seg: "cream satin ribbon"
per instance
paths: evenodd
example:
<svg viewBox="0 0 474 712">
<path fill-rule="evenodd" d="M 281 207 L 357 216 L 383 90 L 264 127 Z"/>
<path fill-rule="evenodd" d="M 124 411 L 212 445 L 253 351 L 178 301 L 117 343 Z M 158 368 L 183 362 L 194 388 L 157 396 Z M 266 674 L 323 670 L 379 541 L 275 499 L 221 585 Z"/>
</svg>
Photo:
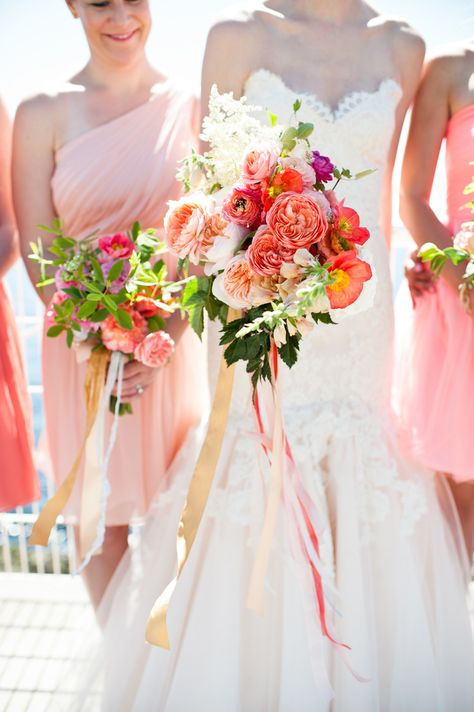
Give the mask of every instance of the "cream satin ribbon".
<svg viewBox="0 0 474 712">
<path fill-rule="evenodd" d="M 30 545 L 47 546 L 50 534 L 58 517 L 64 509 L 71 495 L 78 473 L 82 458 L 86 449 L 86 444 L 93 430 L 102 398 L 110 354 L 107 350 L 100 349 L 91 353 L 87 368 L 84 386 L 86 409 L 86 427 L 82 443 L 78 454 L 69 473 L 52 498 L 46 503 L 33 527 L 29 540 Z"/>
<path fill-rule="evenodd" d="M 264 609 L 264 597 L 265 581 L 273 537 L 275 531 L 281 499 L 283 483 L 283 456 L 284 436 L 282 422 L 281 406 L 279 397 L 276 374 L 274 372 L 272 385 L 273 391 L 274 418 L 272 442 L 272 451 L 271 474 L 269 497 L 265 514 L 264 523 L 252 571 L 247 599 L 247 607 L 263 616 Z"/>
<path fill-rule="evenodd" d="M 178 571 L 176 576 L 168 585 L 153 606 L 146 627 L 146 641 L 152 644 L 166 649 L 170 648 L 167 624 L 167 613 L 171 598 L 195 540 L 200 523 L 202 519 L 217 466 L 226 429 L 231 401 L 234 375 L 234 366 L 227 366 L 224 356 L 222 356 L 216 390 L 206 436 L 191 481 L 185 506 L 181 515 L 177 536 L 177 549 Z M 239 312 L 230 309 L 228 321 L 234 320 L 240 316 Z"/>
</svg>

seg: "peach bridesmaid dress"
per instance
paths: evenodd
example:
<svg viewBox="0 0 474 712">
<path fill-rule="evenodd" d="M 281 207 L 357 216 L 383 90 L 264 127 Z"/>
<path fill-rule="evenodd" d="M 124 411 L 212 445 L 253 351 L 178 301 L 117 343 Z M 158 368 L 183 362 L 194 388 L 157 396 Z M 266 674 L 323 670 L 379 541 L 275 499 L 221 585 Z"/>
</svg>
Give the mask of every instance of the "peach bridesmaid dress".
<svg viewBox="0 0 474 712">
<path fill-rule="evenodd" d="M 189 150 L 194 141 L 193 125 L 194 100 L 169 80 L 157 86 L 151 99 L 123 115 L 93 129 L 63 145 L 56 153 L 56 165 L 52 180 L 52 191 L 56 213 L 63 220 L 66 233 L 79 239 L 98 229 L 104 234 L 130 229 L 135 220 L 140 220 L 143 228 L 161 228 L 168 200 L 178 197 L 180 190 L 176 177 L 177 163 Z M 164 475 L 190 428 L 200 420 L 206 401 L 207 390 L 203 350 L 197 337 L 187 328 L 169 364 L 157 372 L 154 382 L 133 404 L 134 414 L 121 417 L 116 443 L 109 468 L 111 494 L 107 503 L 106 525 L 123 525 L 145 514 L 163 479 Z M 62 339 L 43 338 L 43 375 L 48 444 L 56 482 L 61 482 L 70 469 L 79 448 L 85 425 L 83 389 L 85 365 L 78 365 L 75 356 Z M 82 486 L 79 480 L 66 511 L 69 521 L 77 521 Z"/>
<path fill-rule="evenodd" d="M 474 319 L 466 314 L 454 290 L 441 278 L 437 281 L 435 293 L 428 293 L 417 301 L 415 310 L 408 306 L 408 298 L 399 304 L 398 321 L 400 340 L 397 356 L 395 406 L 400 415 L 402 427 L 418 460 L 434 470 L 451 474 L 458 481 L 474 480 L 474 459 L 472 447 L 472 431 L 474 420 Z M 462 192 L 474 175 L 474 167 L 470 164 L 474 159 L 474 103 L 458 111 L 449 121 L 446 138 L 447 211 L 449 228 L 453 235 L 458 231 L 462 223 L 473 218 L 470 212 L 465 206 L 470 198 Z"/>
<path fill-rule="evenodd" d="M 8 510 L 20 505 L 29 503 L 39 498 L 39 488 L 37 475 L 33 459 L 33 448 L 31 412 L 18 335 L 15 323 L 15 317 L 2 282 L 0 280 L 0 464 L 0 510 Z"/>
</svg>

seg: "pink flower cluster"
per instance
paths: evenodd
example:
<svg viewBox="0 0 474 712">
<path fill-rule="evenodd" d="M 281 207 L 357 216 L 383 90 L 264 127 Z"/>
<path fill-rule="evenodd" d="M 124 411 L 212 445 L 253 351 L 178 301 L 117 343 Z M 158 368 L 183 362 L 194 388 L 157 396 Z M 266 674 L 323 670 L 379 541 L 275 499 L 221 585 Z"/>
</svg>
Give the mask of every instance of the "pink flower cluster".
<svg viewBox="0 0 474 712">
<path fill-rule="evenodd" d="M 218 273 L 213 284 L 213 295 L 233 308 L 244 309 L 270 302 L 281 294 L 281 284 L 288 286 L 284 266 L 293 263 L 297 251 L 306 250 L 334 273 L 334 283 L 327 290 L 329 301 L 334 308 L 343 308 L 357 299 L 365 283 L 371 276 L 370 266 L 357 256 L 358 246 L 363 245 L 369 237 L 368 229 L 361 227 L 358 213 L 338 201 L 333 193 L 320 187 L 333 178 L 334 164 L 318 152 L 309 152 L 306 159 L 285 154 L 276 142 L 249 147 L 243 158 L 239 180 L 224 197 L 196 194 L 171 203 L 165 221 L 167 243 L 171 252 L 196 264 L 204 263 L 208 274 Z M 235 229 L 242 231 L 236 245 Z M 293 288 L 297 287 L 299 281 L 294 279 Z"/>
</svg>

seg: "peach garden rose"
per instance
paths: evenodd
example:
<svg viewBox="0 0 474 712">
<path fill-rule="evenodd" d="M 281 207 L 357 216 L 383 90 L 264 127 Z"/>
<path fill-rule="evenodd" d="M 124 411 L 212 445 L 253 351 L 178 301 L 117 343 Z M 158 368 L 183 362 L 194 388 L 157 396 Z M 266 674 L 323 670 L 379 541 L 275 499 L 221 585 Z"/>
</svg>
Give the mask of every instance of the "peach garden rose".
<svg viewBox="0 0 474 712">
<path fill-rule="evenodd" d="M 328 221 L 324 209 L 309 195 L 288 192 L 281 194 L 277 199 L 267 214 L 267 223 L 270 228 L 277 238 L 281 246 L 286 250 L 295 252 L 299 248 L 306 248 L 320 241 L 328 231 Z"/>
<path fill-rule="evenodd" d="M 162 330 L 148 334 L 136 347 L 134 353 L 135 359 L 146 366 L 155 368 L 164 366 L 168 361 L 174 351 L 175 345 L 173 339 L 165 332 Z"/>
</svg>

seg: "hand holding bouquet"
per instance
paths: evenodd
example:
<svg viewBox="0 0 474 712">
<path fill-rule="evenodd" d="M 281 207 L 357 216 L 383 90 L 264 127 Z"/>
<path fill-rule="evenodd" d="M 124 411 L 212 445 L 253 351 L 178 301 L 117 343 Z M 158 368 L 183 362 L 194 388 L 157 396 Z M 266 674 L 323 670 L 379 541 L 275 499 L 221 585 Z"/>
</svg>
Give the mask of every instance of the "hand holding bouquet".
<svg viewBox="0 0 474 712">
<path fill-rule="evenodd" d="M 442 249 L 432 243 L 427 243 L 420 248 L 419 255 L 424 262 L 429 263 L 430 267 L 436 276 L 440 275 L 448 259 L 455 265 L 466 263 L 466 266 L 462 282 L 459 288 L 461 301 L 467 312 L 471 313 L 471 303 L 474 285 L 474 218 L 462 224 L 460 229 L 453 239 L 453 246 Z M 474 193 L 474 180 L 465 188 L 464 193 L 469 195 Z M 474 200 L 467 204 L 474 216 Z"/>
</svg>

